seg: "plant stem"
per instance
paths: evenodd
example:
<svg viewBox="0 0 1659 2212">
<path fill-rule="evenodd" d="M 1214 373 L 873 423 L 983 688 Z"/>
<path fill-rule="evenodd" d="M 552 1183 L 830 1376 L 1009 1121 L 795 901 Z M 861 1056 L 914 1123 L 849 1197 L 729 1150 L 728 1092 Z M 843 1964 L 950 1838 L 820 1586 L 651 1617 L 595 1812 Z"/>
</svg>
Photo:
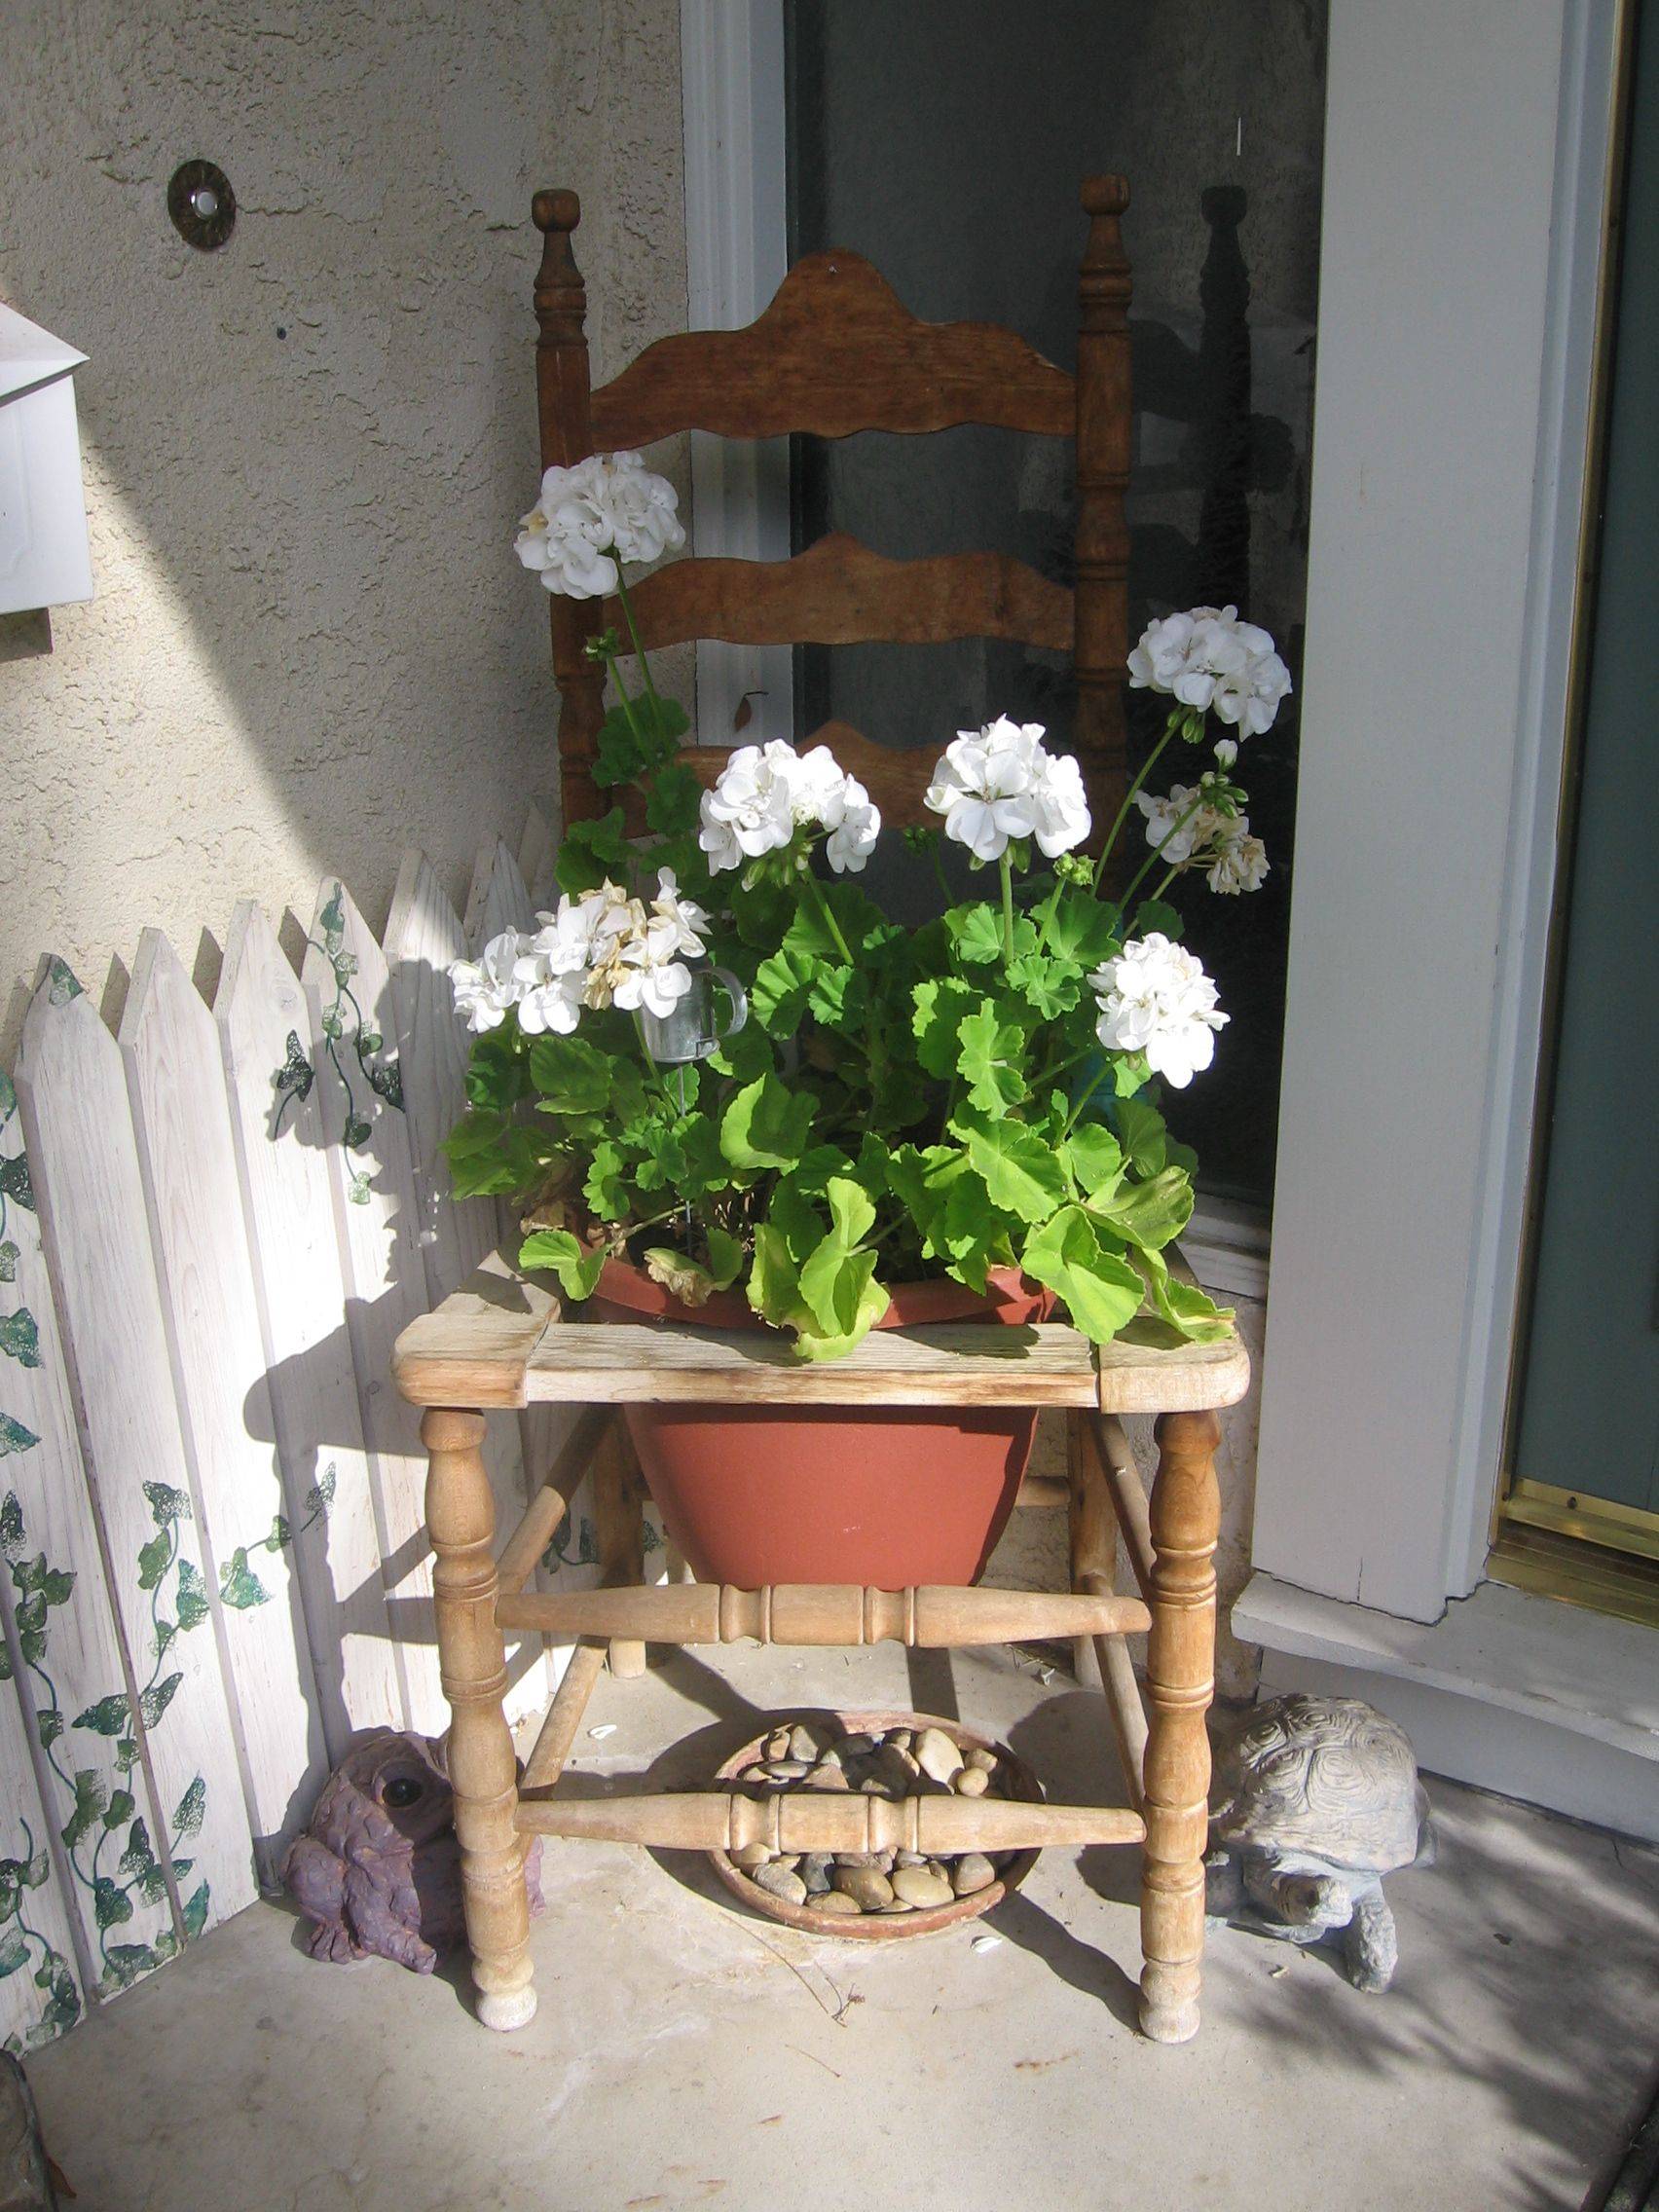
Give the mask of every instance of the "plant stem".
<svg viewBox="0 0 1659 2212">
<path fill-rule="evenodd" d="M 1085 1106 L 1110 1071 L 1109 1061 L 1100 1070 L 1077 1099 L 1065 1124 L 1063 1135 L 1069 1135 L 1081 1115 Z"/>
<path fill-rule="evenodd" d="M 622 608 L 629 634 L 639 664 L 645 692 L 659 715 L 659 730 L 661 704 L 650 674 L 648 660 L 639 633 L 630 596 L 623 576 L 621 562 L 612 545 L 608 554 L 617 564 L 617 597 Z"/>
<path fill-rule="evenodd" d="M 1129 786 L 1106 838 L 1095 867 L 1092 889 L 1098 893 L 1105 869 L 1136 793 L 1144 785 L 1161 756 L 1175 736 L 1180 725 L 1182 710 L 1172 707 L 1164 731 Z"/>
<path fill-rule="evenodd" d="M 1138 887 L 1152 867 L 1162 856 L 1169 843 L 1199 809 L 1204 802 L 1201 797 L 1195 799 L 1172 825 L 1159 844 L 1148 856 L 1126 889 L 1122 903 L 1123 912 L 1125 917 Z M 1176 872 L 1180 863 L 1168 872 Z"/>
<path fill-rule="evenodd" d="M 1014 909 L 1012 866 L 1005 848 L 999 863 L 1002 892 L 1003 939 L 1006 964 L 1011 964 L 1014 956 Z"/>
<path fill-rule="evenodd" d="M 809 891 L 819 916 L 824 923 L 843 962 L 852 966 L 853 957 L 823 890 L 815 877 L 808 872 L 800 879 Z"/>
</svg>

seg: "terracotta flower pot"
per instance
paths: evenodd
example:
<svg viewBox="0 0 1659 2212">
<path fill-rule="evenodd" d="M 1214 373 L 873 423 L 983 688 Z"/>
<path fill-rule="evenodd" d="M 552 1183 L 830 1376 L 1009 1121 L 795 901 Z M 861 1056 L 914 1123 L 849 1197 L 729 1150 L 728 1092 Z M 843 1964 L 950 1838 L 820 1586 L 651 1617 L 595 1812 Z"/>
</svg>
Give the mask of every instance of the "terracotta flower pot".
<svg viewBox="0 0 1659 2212">
<path fill-rule="evenodd" d="M 626 1419 L 646 1483 L 671 1536 L 699 1579 L 752 1588 L 779 1582 L 842 1582 L 895 1589 L 922 1583 L 967 1585 L 977 1580 L 1006 1523 L 1029 1458 L 1037 1415 L 1023 1408 L 802 1408 L 639 1405 L 626 1408 Z M 992 1271 L 984 1298 L 950 1280 L 898 1285 L 881 1328 L 979 1318 L 989 1327 L 1031 1323 L 1048 1311 L 1051 1296 L 1011 1270 Z M 688 1309 L 631 1264 L 610 1260 L 585 1311 L 594 1318 L 633 1322 L 658 1320 L 727 1329 L 765 1328 L 739 1292 L 717 1294 L 702 1308 Z"/>
</svg>

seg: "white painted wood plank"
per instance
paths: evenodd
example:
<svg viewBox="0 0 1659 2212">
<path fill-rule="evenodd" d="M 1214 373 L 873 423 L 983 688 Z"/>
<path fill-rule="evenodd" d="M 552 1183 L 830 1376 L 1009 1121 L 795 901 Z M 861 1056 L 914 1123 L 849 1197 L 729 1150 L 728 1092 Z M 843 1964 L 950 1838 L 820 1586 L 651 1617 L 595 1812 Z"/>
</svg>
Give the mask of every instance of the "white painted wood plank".
<svg viewBox="0 0 1659 2212">
<path fill-rule="evenodd" d="M 49 970 L 25 1014 L 16 1081 L 86 1470 L 104 1543 L 113 1598 L 144 1730 L 145 1753 L 166 1827 L 154 1841 L 174 1889 L 187 1938 L 240 1909 L 257 1895 L 251 1837 L 229 1705 L 210 1617 L 123 1065 L 118 1048 L 85 993 L 62 994 Z"/>
<path fill-rule="evenodd" d="M 10 1079 L 0 1074 L 0 1309 L 4 1314 L 5 1356 L 0 1362 L 0 1603 L 18 1668 L 16 1686 L 34 1749 L 35 1770 L 72 1927 L 82 1986 L 112 1993 L 163 1962 L 176 1949 L 176 1926 L 152 1845 L 162 1826 L 141 1762 L 138 1729 L 105 1733 L 102 1722 L 129 1712 L 129 1678 L 110 1604 L 67 1382 L 17 1102 Z"/>
<path fill-rule="evenodd" d="M 32 1723 L 12 1687 L 0 1684 L 0 2046 L 21 2057 L 53 2041 L 82 2015 L 84 2001 L 69 1919 L 49 1841 L 51 1829 L 41 1803 L 29 1747 Z M 0 1676 L 17 1669 L 21 1661 L 0 1641 Z"/>
<path fill-rule="evenodd" d="M 502 930 L 535 928 L 535 913 L 518 864 L 502 840 L 481 852 L 467 906 L 466 934 L 473 956 Z M 591 1483 L 584 1477 L 536 1574 L 536 1587 L 552 1591 L 593 1587 L 598 1574 Z M 526 1408 L 519 1417 L 526 1483 L 533 1488 L 541 1480 L 564 1449 L 576 1417 L 574 1408 L 542 1405 Z M 520 1237 L 516 1207 L 503 1200 L 500 1207 L 500 1234 L 505 1248 L 515 1255 Z M 551 1638 L 547 1641 L 550 1675 L 560 1679 L 573 1644 Z"/>
<path fill-rule="evenodd" d="M 385 1600 L 380 1548 L 351 1352 L 345 1323 L 345 1293 L 319 1096 L 309 1049 L 315 1008 L 290 967 L 264 913 L 247 902 L 234 914 L 214 1012 L 228 1082 L 245 1220 L 253 1252 L 271 1406 L 329 1757 L 338 1761 L 357 1728 L 407 1725 L 404 1699 Z"/>
<path fill-rule="evenodd" d="M 537 911 L 552 907 L 558 895 L 555 867 L 558 843 L 540 807 L 533 802 L 528 811 L 517 853 L 517 864 L 533 909 Z"/>
<path fill-rule="evenodd" d="M 454 1199 L 440 1146 L 465 1108 L 466 1033 L 456 1015 L 447 968 L 465 953 L 464 934 L 435 871 L 423 854 L 409 853 L 400 869 L 384 941 L 395 1012 L 405 1114 L 414 1165 L 428 1303 L 434 1307 L 464 1281 L 495 1248 L 500 1228 L 496 1207 L 490 1199 Z M 508 1532 L 517 1525 L 526 1501 L 519 1421 L 507 1414 L 488 1420 L 483 1451 L 495 1496 L 498 1530 Z M 509 1655 L 508 1717 L 512 1722 L 542 1711 L 552 1689 L 540 1638 L 528 1636 Z"/>
<path fill-rule="evenodd" d="M 396 1015 L 385 955 L 339 877 L 323 878 L 310 926 L 301 978 L 316 1005 L 313 1056 L 346 1289 L 346 1314 L 377 1509 L 387 1604 L 413 1728 L 437 1735 L 448 1726 L 449 1709 L 441 1688 L 431 1590 L 433 1559 L 424 1525 L 425 1456 L 419 1438 L 419 1415 L 396 1391 L 391 1380 L 391 1349 L 404 1327 L 426 1309 L 426 1282 L 420 1239 L 420 1212 L 396 1045 Z"/>
<path fill-rule="evenodd" d="M 283 1492 L 219 1043 L 211 1015 L 174 951 L 160 931 L 144 931 L 119 1038 L 131 1104 L 194 1499 L 198 1508 L 214 1620 L 229 1679 L 261 1881 L 275 1888 L 280 1852 L 305 1822 L 328 1770 Z"/>
</svg>

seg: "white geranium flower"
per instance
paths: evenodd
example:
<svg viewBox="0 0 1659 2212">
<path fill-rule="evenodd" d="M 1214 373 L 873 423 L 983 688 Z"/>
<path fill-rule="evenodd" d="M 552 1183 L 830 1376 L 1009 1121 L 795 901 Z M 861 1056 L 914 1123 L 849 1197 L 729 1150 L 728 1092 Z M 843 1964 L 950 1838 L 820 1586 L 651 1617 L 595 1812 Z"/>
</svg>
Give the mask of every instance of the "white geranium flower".
<svg viewBox="0 0 1659 2212">
<path fill-rule="evenodd" d="M 521 996 L 516 971 L 521 954 L 530 941 L 515 931 L 507 931 L 489 941 L 477 962 L 463 960 L 453 963 L 447 971 L 453 985 L 456 1010 L 475 1034 L 497 1029 Z"/>
<path fill-rule="evenodd" d="M 800 828 L 828 830 L 827 854 L 837 873 L 862 869 L 880 832 L 880 816 L 862 784 L 841 770 L 827 747 L 817 746 L 802 756 L 786 741 L 772 740 L 763 747 L 745 747 L 733 753 L 716 784 L 702 799 L 699 843 L 716 872 L 740 866 L 743 862 L 788 846 Z"/>
<path fill-rule="evenodd" d="M 546 590 L 578 599 L 606 596 L 617 588 L 619 560 L 645 564 L 685 543 L 677 513 L 677 495 L 665 479 L 645 469 L 640 454 L 595 455 L 570 468 L 553 466 L 544 473 L 536 505 L 522 520 L 515 547 L 522 564 L 538 573 Z"/>
<path fill-rule="evenodd" d="M 1001 717 L 977 732 L 962 731 L 946 748 L 923 799 L 928 808 L 944 816 L 944 833 L 983 861 L 1000 860 L 1012 840 L 1032 835 L 1038 816 L 1032 793 L 1037 780 L 1034 762 L 1043 732 L 1040 725 L 1017 725 Z"/>
<path fill-rule="evenodd" d="M 1195 1073 L 1211 1065 L 1215 1034 L 1230 1018 L 1218 1009 L 1216 987 L 1195 956 L 1160 933 L 1151 933 L 1143 940 L 1131 941 L 1088 978 L 1100 1011 L 1096 1035 L 1108 1050 L 1144 1053 L 1152 1070 L 1180 1089 L 1187 1087 Z"/>
<path fill-rule="evenodd" d="M 552 967 L 546 954 L 532 950 L 516 962 L 516 979 L 519 990 L 517 1011 L 521 1029 L 528 1034 L 571 1034 L 577 1026 L 588 977 L 581 969 Z"/>
<path fill-rule="evenodd" d="M 680 894 L 675 870 L 659 868 L 657 895 L 650 909 L 649 926 L 672 929 L 674 949 L 688 956 L 699 956 L 706 948 L 704 940 L 709 927 L 709 916 L 699 903 Z"/>
<path fill-rule="evenodd" d="M 1051 756 L 1039 747 L 1040 775 L 1033 789 L 1036 842 L 1046 858 L 1053 859 L 1081 844 L 1088 835 L 1092 822 L 1079 764 L 1074 756 Z"/>
<path fill-rule="evenodd" d="M 829 833 L 824 850 L 832 869 L 837 873 L 862 872 L 879 837 L 882 817 L 861 782 L 849 775 L 839 775 L 837 785 L 821 798 L 818 819 Z"/>
<path fill-rule="evenodd" d="M 1043 745 L 1043 725 L 1017 725 L 1004 717 L 974 732 L 960 732 L 939 761 L 924 803 L 944 817 L 944 833 L 984 861 L 1001 860 L 1011 841 L 1034 836 L 1045 856 L 1051 859 L 1081 843 L 1088 834 L 1090 819 L 1079 765 L 1071 756 L 1052 756 Z"/>
<path fill-rule="evenodd" d="M 1236 728 L 1241 736 L 1262 734 L 1272 725 L 1280 703 L 1292 688 L 1289 673 L 1267 631 L 1238 619 L 1235 606 L 1220 608 L 1200 608 L 1153 621 L 1127 658 L 1129 685 L 1168 694 L 1182 704 L 1205 713 L 1213 709 L 1221 722 Z"/>
<path fill-rule="evenodd" d="M 1140 790 L 1135 795 L 1136 803 L 1147 820 L 1147 842 L 1169 866 L 1185 866 L 1197 852 L 1206 847 L 1222 827 L 1225 820 L 1214 807 L 1200 802 L 1201 788 L 1176 784 L 1164 798 Z M 1184 823 L 1180 820 L 1191 809 L 1195 809 Z"/>
<path fill-rule="evenodd" d="M 1270 868 L 1263 840 L 1249 832 L 1248 817 L 1239 816 L 1226 823 L 1213 852 L 1206 879 L 1211 890 L 1225 896 L 1259 890 Z"/>
<path fill-rule="evenodd" d="M 659 1017 L 666 1016 L 692 986 L 691 971 L 678 957 L 683 934 L 677 918 L 652 919 L 631 936 L 618 951 L 618 976 L 614 985 L 612 1004 L 627 1011 L 645 1011 Z M 693 937 L 692 944 L 701 951 L 701 942 Z"/>
<path fill-rule="evenodd" d="M 796 827 L 795 800 L 802 766 L 793 747 L 775 739 L 764 747 L 747 746 L 734 751 L 712 790 L 701 800 L 699 843 L 718 872 L 789 844 Z"/>
<path fill-rule="evenodd" d="M 1231 769 L 1236 760 L 1238 748 L 1235 740 L 1224 738 L 1216 742 L 1214 753 L 1218 764 L 1224 771 Z"/>
</svg>

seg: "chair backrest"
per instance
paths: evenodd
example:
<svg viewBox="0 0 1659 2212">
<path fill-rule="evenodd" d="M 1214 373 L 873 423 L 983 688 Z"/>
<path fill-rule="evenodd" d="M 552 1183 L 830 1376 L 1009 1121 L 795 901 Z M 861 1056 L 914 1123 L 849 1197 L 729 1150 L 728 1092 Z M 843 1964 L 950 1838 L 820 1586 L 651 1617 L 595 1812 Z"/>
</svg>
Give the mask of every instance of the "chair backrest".
<svg viewBox="0 0 1659 2212">
<path fill-rule="evenodd" d="M 1077 688 L 1070 746 L 1079 756 L 1098 818 L 1115 812 L 1126 784 L 1121 686 L 1127 646 L 1125 492 L 1130 454 L 1129 272 L 1119 231 L 1129 189 L 1121 176 L 1087 178 L 1081 194 L 1090 224 L 1080 271 L 1077 375 L 1050 363 L 1014 332 L 988 323 L 929 324 L 914 318 L 868 261 L 845 250 L 815 253 L 796 263 L 758 320 L 740 331 L 696 331 L 656 341 L 608 385 L 592 390 L 585 330 L 586 293 L 571 245 L 581 211 L 574 192 L 540 191 L 532 208 L 545 244 L 535 289 L 541 465 L 571 465 L 594 452 L 639 448 L 689 428 L 741 439 L 799 433 L 836 438 L 867 430 L 926 433 L 968 423 L 1076 439 L 1075 589 L 1069 591 L 1015 558 L 986 551 L 894 562 L 844 535 L 830 535 L 788 562 L 686 558 L 656 571 L 631 593 L 646 647 L 707 638 L 753 645 L 940 642 L 973 636 L 1017 641 L 1072 654 Z M 584 653 L 589 637 L 622 621 L 617 604 L 551 598 L 554 668 L 561 696 L 561 786 L 566 823 L 594 816 L 608 804 L 591 779 L 596 739 L 603 717 L 603 673 Z M 836 721 L 812 734 L 868 787 L 886 818 L 898 828 L 925 819 L 921 801 L 936 753 L 888 749 Z M 682 756 L 707 783 L 720 770 L 723 750 L 693 746 Z"/>
</svg>

